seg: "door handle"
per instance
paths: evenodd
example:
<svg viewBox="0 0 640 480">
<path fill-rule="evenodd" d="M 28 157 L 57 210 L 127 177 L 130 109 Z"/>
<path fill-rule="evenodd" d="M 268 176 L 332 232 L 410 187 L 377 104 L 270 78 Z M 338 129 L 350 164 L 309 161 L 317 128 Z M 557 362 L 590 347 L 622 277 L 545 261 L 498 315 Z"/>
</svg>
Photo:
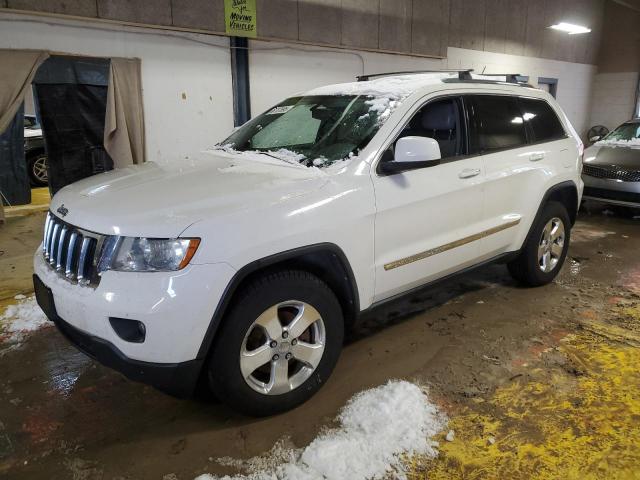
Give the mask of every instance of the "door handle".
<svg viewBox="0 0 640 480">
<path fill-rule="evenodd" d="M 529 158 L 530 161 L 539 161 L 544 159 L 545 157 L 545 153 L 539 152 L 541 153 L 532 153 Z"/>
<path fill-rule="evenodd" d="M 482 170 L 478 169 L 463 169 L 458 175 L 460 179 L 466 179 L 474 177 L 480 174 Z"/>
</svg>

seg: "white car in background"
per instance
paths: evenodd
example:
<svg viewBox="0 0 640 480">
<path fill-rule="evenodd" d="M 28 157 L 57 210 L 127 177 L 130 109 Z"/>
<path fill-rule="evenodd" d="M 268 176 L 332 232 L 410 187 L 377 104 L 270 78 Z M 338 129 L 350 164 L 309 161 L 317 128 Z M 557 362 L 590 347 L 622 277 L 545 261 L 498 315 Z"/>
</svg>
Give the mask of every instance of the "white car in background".
<svg viewBox="0 0 640 480">
<path fill-rule="evenodd" d="M 439 279 L 491 262 L 506 262 L 515 279 L 530 287 L 546 284 L 555 277 L 564 261 L 583 186 L 580 178 L 581 144 L 554 98 L 538 89 L 498 81 L 474 80 L 468 72 L 395 75 L 319 88 L 286 100 L 243 125 L 217 147 L 186 160 L 165 164 L 149 163 L 98 175 L 65 187 L 52 200 L 42 243 L 34 258 L 36 296 L 43 309 L 65 335 L 83 351 L 133 379 L 148 383 L 177 395 L 188 395 L 203 383 L 231 407 L 251 415 L 269 415 L 292 408 L 307 400 L 326 382 L 338 359 L 346 329 L 366 310 Z"/>
<path fill-rule="evenodd" d="M 36 187 L 48 186 L 48 157 L 46 152 L 42 129 L 35 116 L 29 115 L 24 115 L 24 151 L 28 174 L 32 185 Z"/>
</svg>

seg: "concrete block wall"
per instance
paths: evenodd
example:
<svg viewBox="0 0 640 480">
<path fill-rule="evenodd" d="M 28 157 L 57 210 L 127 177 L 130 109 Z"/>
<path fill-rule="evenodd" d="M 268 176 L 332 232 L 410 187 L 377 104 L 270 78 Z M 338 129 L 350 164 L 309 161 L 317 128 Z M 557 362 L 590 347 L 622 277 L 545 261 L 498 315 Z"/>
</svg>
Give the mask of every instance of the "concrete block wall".
<svg viewBox="0 0 640 480">
<path fill-rule="evenodd" d="M 478 51 L 449 47 L 446 64 L 448 68 L 473 68 L 475 72 L 496 73 L 518 73 L 528 76 L 531 84 L 537 87 L 538 77 L 558 78 L 557 99 L 575 128 L 580 135 L 584 137 L 589 126 L 590 106 L 594 77 L 597 69 L 595 65 L 566 62 L 541 58 Z"/>
<path fill-rule="evenodd" d="M 599 125 L 603 125 L 611 130 L 633 117 L 635 108 L 636 95 L 638 86 L 639 76 L 639 72 L 619 72 L 615 73 L 599 73 L 595 76 L 590 119 L 590 126 Z"/>
<path fill-rule="evenodd" d="M 590 103 L 596 66 L 587 64 L 581 64 L 515 55 L 504 54 L 449 47 L 446 59 L 433 59 L 400 55 L 303 46 L 279 42 L 250 41 L 250 53 L 251 109 L 254 116 L 267 109 L 287 97 L 322 85 L 353 81 L 358 74 L 379 72 L 428 69 L 454 69 L 473 68 L 476 72 L 497 73 L 512 72 L 529 76 L 532 84 L 536 85 L 539 77 L 558 78 L 557 98 L 578 132 L 584 136 L 589 127 Z"/>
<path fill-rule="evenodd" d="M 430 56 L 445 57 L 449 46 L 459 48 L 554 59 L 580 63 L 594 63 L 600 38 L 602 14 L 605 0 L 315 0 L 257 0 L 257 29 L 259 38 Z M 29 12 L 50 13 L 158 26 L 205 30 L 215 33 L 224 33 L 224 0 L 0 0 L 0 6 Z M 593 29 L 592 34 L 571 36 L 548 29 L 550 25 L 563 20 L 588 25 Z"/>
</svg>

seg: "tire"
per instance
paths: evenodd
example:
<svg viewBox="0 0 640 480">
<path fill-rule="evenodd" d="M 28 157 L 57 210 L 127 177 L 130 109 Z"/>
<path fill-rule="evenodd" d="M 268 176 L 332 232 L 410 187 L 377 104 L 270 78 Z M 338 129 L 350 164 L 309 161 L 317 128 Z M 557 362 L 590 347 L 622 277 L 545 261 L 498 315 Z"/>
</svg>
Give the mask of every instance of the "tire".
<svg viewBox="0 0 640 480">
<path fill-rule="evenodd" d="M 48 186 L 48 174 L 47 170 L 48 158 L 45 152 L 39 152 L 30 155 L 27 161 L 29 175 L 32 186 L 39 187 Z"/>
<path fill-rule="evenodd" d="M 518 257 L 508 264 L 508 268 L 513 278 L 525 285 L 533 287 L 544 285 L 550 283 L 560 271 L 566 257 L 570 241 L 570 233 L 571 223 L 566 207 L 561 203 L 554 201 L 550 201 L 544 207 L 542 212 L 535 220 Z M 545 237 L 545 229 L 549 230 L 550 225 L 552 231 L 557 222 L 561 222 L 560 226 L 563 230 L 562 234 L 559 230 L 555 230 L 556 233 Z M 543 258 L 544 252 L 549 255 Z"/>
<path fill-rule="evenodd" d="M 234 300 L 222 323 L 211 353 L 208 367 L 209 385 L 216 397 L 233 409 L 251 416 L 268 416 L 289 410 L 303 403 L 318 391 L 333 371 L 341 350 L 344 337 L 344 320 L 340 304 L 331 289 L 317 277 L 305 271 L 290 270 L 267 274 L 249 283 Z M 320 317 L 300 334 L 299 329 L 316 317 Z M 261 359 L 253 363 L 244 360 L 251 355 Z M 254 369 L 254 365 L 266 359 L 265 363 Z M 296 317 L 306 321 L 295 325 Z M 310 363 L 301 362 L 298 357 L 307 359 Z M 285 371 L 288 381 L 281 381 Z M 323 350 L 318 346 L 324 344 Z"/>
</svg>

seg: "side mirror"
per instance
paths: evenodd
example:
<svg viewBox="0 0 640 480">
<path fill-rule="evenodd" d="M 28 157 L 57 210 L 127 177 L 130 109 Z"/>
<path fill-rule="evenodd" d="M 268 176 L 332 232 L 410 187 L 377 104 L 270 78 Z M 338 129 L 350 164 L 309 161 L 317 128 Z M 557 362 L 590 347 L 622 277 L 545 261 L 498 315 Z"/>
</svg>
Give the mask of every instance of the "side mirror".
<svg viewBox="0 0 640 480">
<path fill-rule="evenodd" d="M 592 143 L 594 143 L 600 140 L 601 140 L 602 136 L 598 135 L 595 136 L 591 137 L 590 137 L 589 141 Z"/>
<path fill-rule="evenodd" d="M 383 161 L 380 165 L 381 172 L 387 174 L 399 173 L 405 171 L 435 166 L 439 164 L 441 160 L 441 154 L 438 142 L 434 138 L 415 136 L 408 136 L 399 139 L 396 143 L 395 150 L 395 154 L 393 160 Z"/>
</svg>

